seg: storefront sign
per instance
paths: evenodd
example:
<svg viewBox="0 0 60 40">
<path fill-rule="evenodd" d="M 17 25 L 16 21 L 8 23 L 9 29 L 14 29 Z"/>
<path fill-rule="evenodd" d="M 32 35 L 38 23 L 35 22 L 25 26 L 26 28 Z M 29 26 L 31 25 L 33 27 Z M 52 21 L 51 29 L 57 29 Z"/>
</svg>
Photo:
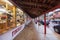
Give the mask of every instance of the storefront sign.
<svg viewBox="0 0 60 40">
<path fill-rule="evenodd" d="M 21 30 L 22 26 L 18 28 L 12 32 L 12 36 L 13 36 L 18 32 Z"/>
</svg>

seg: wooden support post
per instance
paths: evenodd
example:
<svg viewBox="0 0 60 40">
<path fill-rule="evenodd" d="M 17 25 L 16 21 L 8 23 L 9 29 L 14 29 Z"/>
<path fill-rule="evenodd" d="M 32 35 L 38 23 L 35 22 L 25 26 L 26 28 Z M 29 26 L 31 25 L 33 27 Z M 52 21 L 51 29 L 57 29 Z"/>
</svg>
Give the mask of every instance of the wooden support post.
<svg viewBox="0 0 60 40">
<path fill-rule="evenodd" d="M 8 3 L 6 3 L 6 10 L 8 10 Z"/>
<path fill-rule="evenodd" d="M 14 27 L 16 27 L 16 8 L 17 7 L 13 6 L 13 15 Z"/>
<path fill-rule="evenodd" d="M 44 14 L 44 34 L 46 34 L 46 14 Z"/>
<path fill-rule="evenodd" d="M 8 23 L 8 19 L 6 15 L 6 29 L 9 29 L 8 24 L 7 26 Z M 6 10 L 8 10 L 8 3 L 6 3 Z"/>
</svg>

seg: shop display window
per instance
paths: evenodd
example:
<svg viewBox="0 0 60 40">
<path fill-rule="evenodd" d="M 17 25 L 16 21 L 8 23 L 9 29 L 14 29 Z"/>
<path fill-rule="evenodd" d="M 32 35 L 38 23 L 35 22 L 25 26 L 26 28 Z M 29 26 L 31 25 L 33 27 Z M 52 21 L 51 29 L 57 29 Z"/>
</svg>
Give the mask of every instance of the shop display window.
<svg viewBox="0 0 60 40">
<path fill-rule="evenodd" d="M 8 10 L 7 19 L 7 26 L 10 27 L 14 27 L 14 21 L 13 18 L 14 20 L 13 14 L 14 13 L 10 10 Z"/>
<path fill-rule="evenodd" d="M 25 20 L 24 15 L 23 11 L 21 11 L 21 10 L 17 8 L 16 11 L 16 22 L 17 26 L 22 25 L 24 22 L 24 18 Z"/>
<path fill-rule="evenodd" d="M 4 33 L 6 28 L 7 30 L 7 11 L 3 8 L 5 7 L 0 6 L 0 33 L 4 31 Z"/>
<path fill-rule="evenodd" d="M 25 18 L 26 20 L 25 16 L 26 16 L 23 12 L 23 11 L 13 5 L 14 6 L 12 6 L 8 4 L 5 4 L 3 1 L 4 4 L 3 7 L 1 3 L 0 5 L 0 34 L 2 34 L 8 31 L 9 30 L 21 25 L 25 23 Z"/>
<path fill-rule="evenodd" d="M 13 9 L 12 10 L 8 9 L 8 10 L 3 6 L 5 5 L 0 5 L 0 34 L 7 32 L 9 29 L 16 27 L 15 24 L 16 21 L 13 20 L 15 20 L 14 16 L 15 18 L 14 14 Z"/>
</svg>

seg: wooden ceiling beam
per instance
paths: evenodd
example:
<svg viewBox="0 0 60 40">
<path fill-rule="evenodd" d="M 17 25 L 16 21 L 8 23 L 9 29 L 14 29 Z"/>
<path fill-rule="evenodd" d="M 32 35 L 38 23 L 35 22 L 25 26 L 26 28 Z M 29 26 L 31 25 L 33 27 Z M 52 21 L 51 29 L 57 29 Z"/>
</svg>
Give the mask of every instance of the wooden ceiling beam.
<svg viewBox="0 0 60 40">
<path fill-rule="evenodd" d="M 53 8 L 59 4 L 60 2 L 60 0 L 18 0 L 14 1 L 16 0 L 11 0 L 14 5 L 15 3 L 15 5 L 23 10 L 33 18 L 34 18 L 41 15 L 42 14 L 48 12 L 46 11 L 50 12 L 47 10 L 49 10 Z"/>
<path fill-rule="evenodd" d="M 44 7 L 51 8 L 52 6 L 45 4 L 38 4 L 34 3 L 24 2 L 19 2 L 21 6 L 22 5 L 26 5 L 32 7 L 30 6 L 35 7 Z"/>
<path fill-rule="evenodd" d="M 47 4 L 52 3 L 55 2 L 53 3 L 58 2 L 60 1 L 58 0 L 20 0 L 18 1 L 24 2 L 28 2 L 39 3 L 49 3 Z"/>
</svg>

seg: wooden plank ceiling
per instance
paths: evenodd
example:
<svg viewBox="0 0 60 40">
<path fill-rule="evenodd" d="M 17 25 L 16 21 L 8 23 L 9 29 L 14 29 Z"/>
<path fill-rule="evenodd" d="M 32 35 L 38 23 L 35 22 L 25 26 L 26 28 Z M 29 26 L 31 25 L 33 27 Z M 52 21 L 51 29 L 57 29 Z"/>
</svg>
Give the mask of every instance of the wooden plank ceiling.
<svg viewBox="0 0 60 40">
<path fill-rule="evenodd" d="M 60 7 L 60 0 L 10 0 L 12 3 L 20 8 L 30 16 L 33 18 L 34 18 L 43 14 L 44 12 L 45 14 L 48 10 L 49 13 L 49 10 L 57 6 L 58 4 Z"/>
</svg>

